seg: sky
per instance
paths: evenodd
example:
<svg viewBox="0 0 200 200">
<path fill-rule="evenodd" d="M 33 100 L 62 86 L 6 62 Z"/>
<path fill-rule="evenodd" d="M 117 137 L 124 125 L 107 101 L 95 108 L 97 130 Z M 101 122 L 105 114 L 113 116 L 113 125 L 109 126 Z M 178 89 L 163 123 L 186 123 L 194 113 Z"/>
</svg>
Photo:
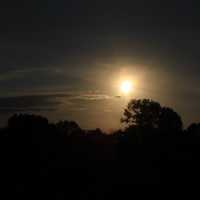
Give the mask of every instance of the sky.
<svg viewBox="0 0 200 200">
<path fill-rule="evenodd" d="M 120 127 L 120 118 L 126 105 L 130 98 L 150 98 L 172 108 L 182 116 L 185 126 L 192 122 L 200 122 L 200 81 L 199 77 L 200 71 L 200 17 L 198 1 L 163 1 L 146 0 L 134 1 L 101 0 L 95 1 L 67 0 L 37 0 L 21 1 L 8 0 L 1 4 L 0 9 L 0 113 L 0 124 L 5 124 L 7 119 L 12 113 L 21 112 L 36 113 L 48 117 L 50 121 L 67 120 L 76 120 L 82 128 L 88 129 L 98 127 L 109 131 Z M 132 79 L 135 85 L 134 90 L 128 98 L 121 96 L 118 83 L 122 79 Z"/>
</svg>

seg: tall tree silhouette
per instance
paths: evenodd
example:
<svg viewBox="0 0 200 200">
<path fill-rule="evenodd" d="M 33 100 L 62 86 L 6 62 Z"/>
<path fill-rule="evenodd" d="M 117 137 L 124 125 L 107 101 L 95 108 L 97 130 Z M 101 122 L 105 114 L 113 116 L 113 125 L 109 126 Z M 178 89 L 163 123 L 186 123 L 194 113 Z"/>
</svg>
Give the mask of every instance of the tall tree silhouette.
<svg viewBox="0 0 200 200">
<path fill-rule="evenodd" d="M 180 116 L 174 111 L 170 108 L 166 107 L 162 107 L 159 103 L 149 99 L 134 99 L 129 102 L 127 107 L 124 111 L 123 116 L 121 120 L 121 122 L 126 124 L 127 127 L 137 127 L 146 128 L 157 129 L 163 131 L 182 131 L 182 121 Z"/>
</svg>

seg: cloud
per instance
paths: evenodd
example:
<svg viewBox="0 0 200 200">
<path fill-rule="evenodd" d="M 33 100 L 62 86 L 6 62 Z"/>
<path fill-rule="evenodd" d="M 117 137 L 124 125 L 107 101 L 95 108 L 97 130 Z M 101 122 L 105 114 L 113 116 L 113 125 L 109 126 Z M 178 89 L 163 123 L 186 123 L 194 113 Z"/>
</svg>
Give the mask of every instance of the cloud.
<svg viewBox="0 0 200 200">
<path fill-rule="evenodd" d="M 86 102 L 97 101 L 99 101 L 111 99 L 111 97 L 107 95 L 103 94 L 67 94 L 61 93 L 59 94 L 47 94 L 41 95 L 43 94 L 24 96 L 4 97 L 0 97 L 0 114 L 6 113 L 25 112 L 29 112 L 50 111 L 55 111 L 57 110 L 59 105 L 63 104 L 71 106 L 76 106 L 76 108 L 80 109 L 81 111 L 82 107 L 77 107 L 79 103 L 84 101 L 87 104 Z M 86 109 L 88 108 L 83 108 Z"/>
<path fill-rule="evenodd" d="M 80 100 L 91 101 L 106 100 L 111 99 L 112 97 L 108 95 L 102 94 L 83 94 L 81 95 L 75 96 L 70 99 L 72 99 L 77 100 L 75 99 Z"/>
<path fill-rule="evenodd" d="M 33 95 L 31 96 L 24 96 L 8 97 L 4 97 L 0 98 L 0 114 L 6 113 L 23 112 L 27 112 L 46 111 L 52 111 L 56 110 L 56 108 L 61 102 L 55 98 L 57 96 L 53 95 Z"/>
<path fill-rule="evenodd" d="M 40 69 L 36 68 L 32 68 L 13 70 L 6 72 L 0 73 L 0 88 L 2 96 L 3 94 L 5 95 L 9 94 L 18 95 L 23 95 L 23 92 L 33 93 L 35 91 L 42 90 L 54 92 L 61 91 L 61 90 L 65 91 L 72 90 L 72 89 L 77 91 L 80 87 L 81 90 L 85 88 L 89 85 L 88 81 L 83 77 L 82 76 L 81 78 L 79 73 L 72 73 L 67 71 L 62 68 L 56 67 L 44 67 Z M 15 89 L 18 88 L 18 90 Z"/>
</svg>

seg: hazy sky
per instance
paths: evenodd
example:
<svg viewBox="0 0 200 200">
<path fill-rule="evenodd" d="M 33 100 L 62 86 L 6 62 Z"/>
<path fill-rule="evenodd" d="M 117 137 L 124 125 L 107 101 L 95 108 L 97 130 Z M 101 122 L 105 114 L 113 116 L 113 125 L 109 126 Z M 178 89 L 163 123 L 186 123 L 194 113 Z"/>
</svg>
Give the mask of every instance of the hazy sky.
<svg viewBox="0 0 200 200">
<path fill-rule="evenodd" d="M 186 125 L 192 121 L 200 121 L 200 66 L 200 5 L 195 1 L 151 1 L 147 0 L 133 1 L 120 1 L 112 0 L 102 1 L 37 0 L 21 1 L 12 0 L 0 5 L 0 11 L 0 113 L 0 123 L 4 123 L 9 115 L 14 112 L 31 112 L 46 115 L 50 120 L 69 119 L 75 120 L 84 128 L 100 127 L 107 130 L 119 127 L 119 123 L 124 107 L 128 100 L 127 98 L 116 98 L 120 93 L 117 83 L 120 77 L 128 77 L 136 81 L 135 89 L 131 96 L 135 98 L 152 98 L 163 104 L 174 108 L 182 117 Z"/>
</svg>

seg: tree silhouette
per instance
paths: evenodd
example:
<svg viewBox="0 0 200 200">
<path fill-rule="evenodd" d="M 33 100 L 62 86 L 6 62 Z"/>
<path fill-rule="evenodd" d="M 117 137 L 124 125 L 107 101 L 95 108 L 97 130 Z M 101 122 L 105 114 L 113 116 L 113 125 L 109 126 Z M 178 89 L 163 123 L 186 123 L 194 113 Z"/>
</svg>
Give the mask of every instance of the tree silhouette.
<svg viewBox="0 0 200 200">
<path fill-rule="evenodd" d="M 182 129 L 182 121 L 180 116 L 174 111 L 170 108 L 166 107 L 162 107 L 159 103 L 149 99 L 134 99 L 129 102 L 127 107 L 124 111 L 123 116 L 121 120 L 122 123 L 125 123 L 128 128 L 132 127 L 136 127 L 153 129 L 157 129 L 163 131 L 181 131 Z"/>
<path fill-rule="evenodd" d="M 124 111 L 124 115 L 122 119 L 121 118 L 121 122 L 126 123 L 128 127 L 133 126 L 145 127 L 149 127 L 156 128 L 158 125 L 159 115 L 161 108 L 160 104 L 151 100 L 147 99 L 139 100 L 141 99 L 134 99 L 129 102 L 127 107 Z"/>
<path fill-rule="evenodd" d="M 10 193 L 16 192 L 10 189 L 13 182 L 19 190 L 26 196 L 35 194 L 34 198 L 42 193 L 45 198 L 51 199 L 61 191 L 67 197 L 75 199 L 83 195 L 83 199 L 88 199 L 87 197 L 93 193 L 97 195 L 98 199 L 101 199 L 100 192 L 105 195 L 108 191 L 112 197 L 117 194 L 118 190 L 115 186 L 122 187 L 124 182 L 133 184 L 150 183 L 162 183 L 171 184 L 172 180 L 176 183 L 187 183 L 192 181 L 194 176 L 198 181 L 200 176 L 199 170 L 200 138 L 200 124 L 196 123 L 191 124 L 186 130 L 182 131 L 182 122 L 180 116 L 170 108 L 161 106 L 159 103 L 148 99 L 135 99 L 130 101 L 127 107 L 124 111 L 122 122 L 126 124 L 126 129 L 119 130 L 110 135 L 105 133 L 98 128 L 93 130 L 82 130 L 77 123 L 73 121 L 61 121 L 57 123 L 51 123 L 44 117 L 36 115 L 24 114 L 16 114 L 9 118 L 7 127 L 0 129 L 0 137 L 1 161 L 3 169 L 0 174 L 3 183 Z M 102 184 L 107 186 L 102 190 Z M 109 191 L 106 188 L 115 188 Z"/>
<path fill-rule="evenodd" d="M 191 135 L 196 136 L 200 135 L 200 123 L 193 123 L 189 125 L 186 131 L 188 135 Z"/>
<path fill-rule="evenodd" d="M 64 120 L 66 121 L 58 121 L 60 122 L 56 123 L 56 127 L 62 135 L 66 135 L 69 136 L 73 134 L 80 134 L 78 133 L 82 134 L 81 129 L 77 123 L 73 121 L 68 121 Z"/>
<path fill-rule="evenodd" d="M 170 108 L 166 107 L 163 107 L 161 110 L 159 120 L 159 126 L 158 126 L 161 131 L 169 132 L 172 131 L 177 132 L 177 133 L 182 131 L 183 127 L 183 124 L 180 116 L 174 111 Z"/>
<path fill-rule="evenodd" d="M 48 127 L 48 120 L 45 118 L 37 115 L 21 114 L 15 114 L 9 118 L 8 121 L 8 128 L 12 129 L 25 130 L 32 130 L 32 131 L 36 129 L 42 129 Z"/>
</svg>

